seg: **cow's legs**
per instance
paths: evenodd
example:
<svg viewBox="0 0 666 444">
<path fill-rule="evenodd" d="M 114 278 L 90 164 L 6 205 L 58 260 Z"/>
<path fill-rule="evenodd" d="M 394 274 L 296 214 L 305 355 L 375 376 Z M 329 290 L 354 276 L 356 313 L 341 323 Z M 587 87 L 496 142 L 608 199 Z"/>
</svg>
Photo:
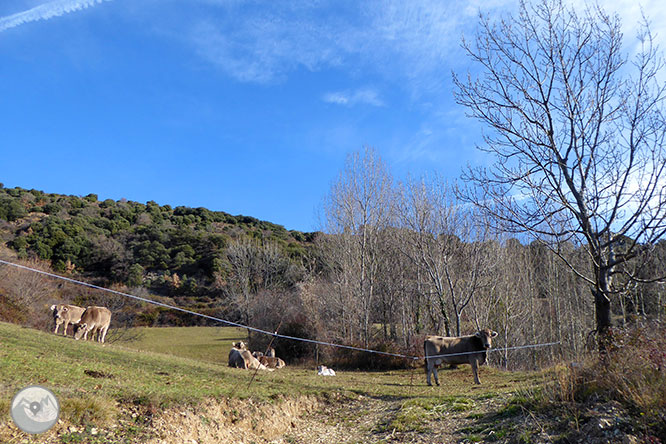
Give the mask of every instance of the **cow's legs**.
<svg viewBox="0 0 666 444">
<path fill-rule="evenodd" d="M 426 358 L 426 380 L 428 381 L 428 385 L 432 387 L 432 383 L 430 381 L 430 373 L 432 373 L 435 377 L 435 384 L 439 385 L 439 378 L 437 375 L 437 361 L 434 360 L 437 358 L 430 359 Z"/>
<path fill-rule="evenodd" d="M 67 330 L 69 323 L 70 322 L 66 321 L 64 322 L 64 326 L 63 335 L 66 336 L 67 334 Z"/>
<path fill-rule="evenodd" d="M 98 338 L 99 342 L 104 343 L 105 341 L 105 337 L 108 329 L 108 325 L 107 327 L 101 328 L 99 331 L 99 336 Z"/>
<path fill-rule="evenodd" d="M 57 334 L 58 328 L 59 330 L 60 323 L 57 322 L 57 319 L 55 322 L 55 327 L 54 334 Z"/>
<path fill-rule="evenodd" d="M 431 372 L 434 376 L 435 382 L 437 386 L 441 385 L 439 383 L 437 370 L 437 366 L 434 360 L 431 360 L 426 358 L 426 366 L 427 380 L 427 384 L 432 387 L 431 378 Z"/>
<path fill-rule="evenodd" d="M 474 380 L 476 384 L 481 384 L 481 383 L 478 376 L 478 362 L 476 359 L 472 359 L 470 365 L 471 363 L 472 371 L 473 369 Z"/>
</svg>

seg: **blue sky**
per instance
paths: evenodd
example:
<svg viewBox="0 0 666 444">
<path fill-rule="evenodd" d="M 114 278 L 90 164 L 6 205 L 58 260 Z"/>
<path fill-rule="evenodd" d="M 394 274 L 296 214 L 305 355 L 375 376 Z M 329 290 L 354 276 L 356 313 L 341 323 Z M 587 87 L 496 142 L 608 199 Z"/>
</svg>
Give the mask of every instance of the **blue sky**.
<svg viewBox="0 0 666 444">
<path fill-rule="evenodd" d="M 393 1 L 296 0 L 286 1 L 214 0 L 14 0 L 0 3 L 0 181 L 8 187 L 36 188 L 47 192 L 80 195 L 95 193 L 100 197 L 196 207 L 247 215 L 304 231 L 317 230 L 317 208 L 342 168 L 347 154 L 372 145 L 398 179 L 434 173 L 455 179 L 466 164 L 484 163 L 483 155 L 474 149 L 481 129 L 453 102 L 451 72 L 465 73 L 469 66 L 459 46 L 461 34 L 472 36 L 480 7 L 491 15 L 513 10 L 517 2 L 504 0 L 472 1 L 425 0 Z M 607 1 L 605 6 L 622 14 L 628 35 L 641 10 L 633 1 Z M 664 10 L 655 1 L 642 3 L 657 32 L 664 30 Z"/>
</svg>

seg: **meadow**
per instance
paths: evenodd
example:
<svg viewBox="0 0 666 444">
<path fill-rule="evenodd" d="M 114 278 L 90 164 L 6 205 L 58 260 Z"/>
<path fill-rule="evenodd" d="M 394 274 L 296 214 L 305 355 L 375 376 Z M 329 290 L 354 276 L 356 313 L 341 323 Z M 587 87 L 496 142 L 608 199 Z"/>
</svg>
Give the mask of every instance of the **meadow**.
<svg viewBox="0 0 666 444">
<path fill-rule="evenodd" d="M 143 328 L 127 336 L 135 339 L 104 344 L 76 341 L 71 338 L 0 322 L 0 408 L 7 412 L 14 394 L 23 387 L 34 384 L 45 386 L 55 393 L 62 405 L 61 424 L 51 433 L 50 442 L 94 442 L 92 432 L 99 429 L 113 430 L 102 442 L 147 442 L 153 433 L 154 420 L 171 409 L 196 408 L 208 402 L 245 402 L 254 405 L 284 404 L 288 400 L 313 399 L 318 407 L 310 407 L 299 414 L 335 409 L 343 405 L 369 405 L 365 417 L 390 409 L 391 417 L 379 418 L 371 427 L 373 433 L 402 431 L 419 433 L 425 418 L 446 410 L 465 412 L 466 418 L 491 400 L 506 401 L 520 391 L 529 390 L 540 383 L 542 377 L 534 373 L 506 372 L 484 367 L 481 372 L 482 386 L 473 386 L 471 372 L 468 366 L 442 372 L 442 387 L 426 387 L 423 369 L 372 372 L 340 371 L 336 377 L 319 377 L 314 367 L 289 367 L 273 372 L 256 372 L 229 368 L 225 362 L 232 342 L 246 337 L 241 329 L 211 327 Z M 0 442 L 10 442 L 13 438 L 29 439 L 12 425 L 6 416 L 0 424 Z"/>
</svg>

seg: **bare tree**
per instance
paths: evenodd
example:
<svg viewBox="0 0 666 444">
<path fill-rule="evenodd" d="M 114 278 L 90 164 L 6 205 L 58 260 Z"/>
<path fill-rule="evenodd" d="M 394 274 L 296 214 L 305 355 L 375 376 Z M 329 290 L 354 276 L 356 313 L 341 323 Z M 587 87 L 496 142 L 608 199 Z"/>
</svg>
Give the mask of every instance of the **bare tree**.
<svg viewBox="0 0 666 444">
<path fill-rule="evenodd" d="M 519 14 L 494 23 L 481 15 L 479 32 L 473 42 L 463 41 L 463 46 L 472 60 L 481 70 L 478 76 L 462 79 L 454 76 L 457 102 L 467 107 L 469 114 L 490 128 L 481 149 L 495 157 L 495 163 L 488 168 L 471 169 L 464 175 L 470 186 L 465 193 L 466 198 L 493 216 L 504 229 L 527 234 L 550 248 L 567 262 L 559 247 L 566 241 L 585 246 L 591 265 L 586 268 L 568 262 L 572 270 L 591 286 L 595 304 L 596 330 L 603 338 L 611 325 L 611 300 L 622 288 L 612 279 L 620 273 L 627 274 L 621 283 L 636 281 L 639 276 L 622 265 L 635 258 L 644 245 L 652 245 L 664 235 L 666 228 L 665 149 L 664 86 L 657 81 L 664 66 L 645 19 L 638 35 L 638 48 L 632 64 L 621 48 L 620 17 L 607 15 L 600 7 L 589 7 L 580 14 L 560 0 L 542 0 L 534 4 L 521 3 Z"/>
<path fill-rule="evenodd" d="M 258 247 L 253 241 L 243 238 L 231 242 L 227 249 L 227 256 L 231 267 L 229 275 L 231 296 L 234 303 L 239 310 L 244 324 L 249 325 L 250 321 L 250 306 L 251 298 L 256 289 L 254 279 L 255 274 L 258 267 Z"/>
<path fill-rule="evenodd" d="M 32 326 L 38 326 L 43 329 L 50 328 L 52 314 L 48 307 L 54 302 L 59 302 L 59 293 L 56 285 L 48 278 L 41 274 L 4 265 L 0 265 L 0 298 L 6 299 L 14 306 L 21 309 L 17 313 L 22 321 L 28 322 Z M 35 260 L 22 261 L 24 265 L 32 268 L 45 269 L 44 265 Z M 10 257 L 9 261 L 17 261 Z M 11 319 L 4 319 L 11 322 Z M 3 317 L 1 311 L 0 317 Z"/>
<path fill-rule="evenodd" d="M 371 318 L 376 292 L 376 279 L 378 270 L 380 246 L 379 241 L 382 230 L 386 228 L 390 219 L 391 209 L 392 180 L 386 167 L 372 148 L 366 147 L 363 154 L 357 153 L 348 156 L 345 167 L 338 180 L 333 186 L 324 206 L 326 228 L 326 232 L 337 235 L 335 240 L 342 252 L 339 264 L 344 279 L 351 287 L 343 290 L 352 296 L 361 317 L 362 339 L 367 344 L 370 338 Z"/>
<path fill-rule="evenodd" d="M 403 233 L 409 247 L 403 251 L 422 272 L 432 290 L 431 295 L 434 303 L 439 309 L 439 319 L 443 322 L 445 333 L 450 336 L 452 332 L 451 317 L 455 322 L 455 335 L 461 335 L 462 314 L 478 293 L 487 285 L 497 260 L 489 255 L 489 250 L 484 244 L 487 233 L 487 225 L 482 223 L 470 209 L 457 202 L 450 186 L 438 180 L 428 181 L 422 179 L 408 181 L 403 187 L 399 208 L 400 221 L 405 230 Z"/>
<path fill-rule="evenodd" d="M 431 307 L 437 307 L 437 312 L 431 315 L 438 320 L 435 327 L 438 332 L 443 329 L 447 336 L 451 336 L 451 310 L 447 296 L 446 270 L 451 256 L 452 241 L 450 228 L 452 215 L 452 206 L 448 201 L 449 197 L 442 186 L 422 180 L 408 180 L 402 187 L 398 212 L 401 224 L 405 230 L 403 234 L 407 247 L 402 251 L 421 272 L 429 289 L 428 293 Z"/>
<path fill-rule="evenodd" d="M 358 325 L 358 306 L 355 302 L 354 291 L 356 287 L 353 285 L 358 268 L 356 262 L 355 245 L 348 234 L 339 235 L 323 235 L 318 237 L 317 242 L 319 248 L 325 256 L 330 269 L 327 277 L 330 281 L 332 290 L 327 297 L 323 297 L 326 305 L 325 309 L 333 314 L 331 321 L 339 323 L 340 339 L 353 341 Z"/>
</svg>

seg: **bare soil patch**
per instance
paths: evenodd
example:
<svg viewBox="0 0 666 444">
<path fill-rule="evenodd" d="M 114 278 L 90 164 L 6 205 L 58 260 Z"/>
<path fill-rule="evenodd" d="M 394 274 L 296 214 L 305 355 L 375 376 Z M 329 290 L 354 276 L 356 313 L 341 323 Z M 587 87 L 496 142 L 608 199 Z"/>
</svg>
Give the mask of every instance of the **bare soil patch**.
<svg viewBox="0 0 666 444">
<path fill-rule="evenodd" d="M 305 422 L 302 418 L 318 410 L 320 403 L 316 398 L 304 396 L 296 399 L 277 398 L 274 402 L 256 402 L 252 400 L 208 400 L 195 407 L 173 408 L 161 413 L 152 419 L 151 432 L 155 437 L 146 442 L 152 444 L 191 443 L 204 444 L 219 444 L 249 442 L 261 443 L 276 442 L 284 442 L 282 437 L 293 429 L 300 428 Z"/>
</svg>

